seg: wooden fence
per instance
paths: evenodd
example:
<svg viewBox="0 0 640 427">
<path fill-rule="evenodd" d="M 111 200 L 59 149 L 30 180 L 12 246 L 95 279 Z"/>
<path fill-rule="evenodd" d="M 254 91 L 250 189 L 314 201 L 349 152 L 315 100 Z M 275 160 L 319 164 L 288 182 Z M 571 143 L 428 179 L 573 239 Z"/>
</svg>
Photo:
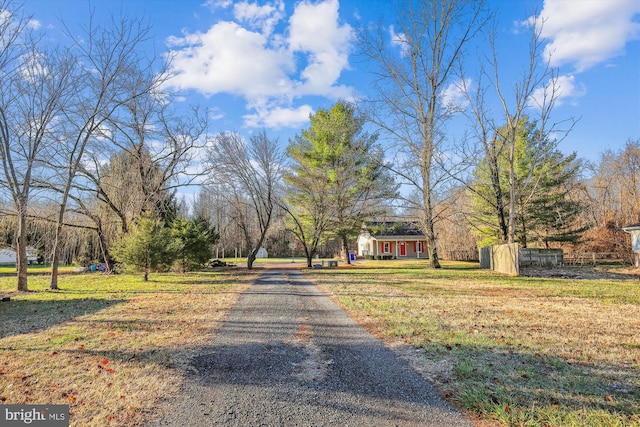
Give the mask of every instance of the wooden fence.
<svg viewBox="0 0 640 427">
<path fill-rule="evenodd" d="M 601 264 L 633 264 L 634 257 L 632 252 L 624 253 L 617 252 L 615 253 L 593 252 L 576 252 L 572 253 L 564 253 L 564 265 L 591 265 L 595 266 Z"/>
</svg>

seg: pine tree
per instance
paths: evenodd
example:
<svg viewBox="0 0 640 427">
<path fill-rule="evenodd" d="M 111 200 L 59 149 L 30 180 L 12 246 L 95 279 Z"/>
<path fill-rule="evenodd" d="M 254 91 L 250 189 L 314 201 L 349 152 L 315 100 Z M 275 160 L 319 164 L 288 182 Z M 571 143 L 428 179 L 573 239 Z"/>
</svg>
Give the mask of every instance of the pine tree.
<svg viewBox="0 0 640 427">
<path fill-rule="evenodd" d="M 364 220 L 379 211 L 396 192 L 396 185 L 384 165 L 382 153 L 376 144 L 378 135 L 364 132 L 365 118 L 356 114 L 354 106 L 342 101 L 327 110 L 321 109 L 310 117 L 311 125 L 290 141 L 287 152 L 292 161 L 291 171 L 285 178 L 289 185 L 288 200 L 293 206 L 290 210 L 294 223 L 297 236 L 303 243 L 307 252 L 308 264 L 325 230 L 340 238 L 344 255 L 349 263 L 349 240 L 357 235 Z"/>
<path fill-rule="evenodd" d="M 553 142 L 542 138 L 534 123 L 525 118 L 521 122 L 516 136 L 515 159 L 514 165 L 516 192 L 519 196 L 515 203 L 516 209 L 516 241 L 525 247 L 534 242 L 548 246 L 551 241 L 576 241 L 583 230 L 575 226 L 575 221 L 581 209 L 581 204 L 570 198 L 570 185 L 575 177 L 579 166 L 575 161 L 576 153 L 566 156 L 555 148 Z M 491 166 L 486 160 L 479 163 L 475 171 L 475 182 L 471 185 L 474 204 L 473 223 L 478 234 L 483 237 L 481 245 L 500 243 L 505 240 L 504 231 L 500 226 L 500 217 L 505 218 L 509 216 L 509 165 L 505 149 Z M 503 128 L 496 135 L 498 146 Z M 497 176 L 497 180 L 492 180 L 492 176 Z"/>
<path fill-rule="evenodd" d="M 144 272 L 144 280 L 148 281 L 150 271 L 165 271 L 173 264 L 177 255 L 178 245 L 169 228 L 165 227 L 161 221 L 147 216 L 143 216 L 137 219 L 127 234 L 124 234 L 116 245 L 113 252 L 117 260 L 132 270 Z"/>
</svg>

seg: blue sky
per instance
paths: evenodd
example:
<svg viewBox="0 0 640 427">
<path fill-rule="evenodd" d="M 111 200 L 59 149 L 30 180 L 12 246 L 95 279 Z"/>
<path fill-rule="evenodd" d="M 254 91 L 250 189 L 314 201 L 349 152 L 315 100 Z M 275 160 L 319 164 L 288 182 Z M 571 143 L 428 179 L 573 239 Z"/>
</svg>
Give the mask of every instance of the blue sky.
<svg viewBox="0 0 640 427">
<path fill-rule="evenodd" d="M 171 51 L 175 57 L 173 86 L 184 93 L 183 102 L 202 104 L 210 109 L 211 132 L 233 130 L 247 136 L 263 128 L 284 143 L 308 124 L 308 116 L 318 108 L 328 108 L 338 99 L 366 95 L 370 77 L 365 63 L 356 56 L 353 29 L 391 14 L 390 2 L 383 0 L 303 0 L 299 1 L 161 0 L 25 0 L 24 13 L 33 17 L 33 27 L 54 39 L 61 26 L 61 18 L 72 28 L 86 24 L 90 8 L 95 8 L 98 19 L 123 13 L 148 18 L 153 26 L 153 36 L 148 48 L 161 53 Z M 525 67 L 526 63 L 508 62 L 527 47 L 527 36 L 518 31 L 519 24 L 536 13 L 546 19 L 543 34 L 552 63 L 559 70 L 562 94 L 553 116 L 558 120 L 571 117 L 581 118 L 573 132 L 559 146 L 564 153 L 576 151 L 580 157 L 595 161 L 604 149 L 620 149 L 627 140 L 640 138 L 640 0 L 493 0 L 488 4 L 498 12 L 501 35 L 499 47 L 506 71 L 503 79 L 509 78 L 508 73 Z"/>
</svg>

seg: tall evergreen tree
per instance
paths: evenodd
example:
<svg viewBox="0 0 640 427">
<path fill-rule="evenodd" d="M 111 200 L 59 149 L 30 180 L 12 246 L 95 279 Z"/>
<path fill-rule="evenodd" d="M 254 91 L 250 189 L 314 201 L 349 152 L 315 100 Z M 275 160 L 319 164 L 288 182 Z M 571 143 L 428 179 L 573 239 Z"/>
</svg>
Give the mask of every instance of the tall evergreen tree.
<svg viewBox="0 0 640 427">
<path fill-rule="evenodd" d="M 296 233 L 305 246 L 309 264 L 323 232 L 329 231 L 340 238 L 343 254 L 349 263 L 349 240 L 357 236 L 363 221 L 385 208 L 389 199 L 395 197 L 397 186 L 383 163 L 383 153 L 376 144 L 378 136 L 364 131 L 365 118 L 356 113 L 355 107 L 341 100 L 328 110 L 321 109 L 314 115 L 310 115 L 311 125 L 290 141 L 287 152 L 292 161 L 291 172 L 285 177 L 289 186 L 289 201 L 294 207 L 291 212 L 296 222 Z"/>
<path fill-rule="evenodd" d="M 506 241 L 504 233 L 504 218 L 509 217 L 509 206 L 515 206 L 516 226 L 516 240 L 525 247 L 532 242 L 544 243 L 547 247 L 551 241 L 576 241 L 582 231 L 575 226 L 575 220 L 581 209 L 580 203 L 569 198 L 570 190 L 569 185 L 576 176 L 578 165 L 575 161 L 576 153 L 566 156 L 554 148 L 553 142 L 543 138 L 534 123 L 525 118 L 520 121 L 517 132 L 513 166 L 517 198 L 515 204 L 511 205 L 509 186 L 510 164 L 507 150 L 503 150 L 501 155 L 492 163 L 485 159 L 477 167 L 475 173 L 475 181 L 471 187 L 474 204 L 474 225 L 479 235 L 483 236 L 482 245 L 498 243 Z M 500 146 L 505 129 L 501 128 L 496 135 L 496 145 Z"/>
<path fill-rule="evenodd" d="M 208 221 L 202 218 L 186 219 L 182 216 L 173 221 L 171 228 L 173 236 L 177 239 L 178 257 L 183 273 L 203 266 L 212 257 L 212 245 L 218 240 L 219 236 L 213 227 L 209 225 Z"/>
</svg>

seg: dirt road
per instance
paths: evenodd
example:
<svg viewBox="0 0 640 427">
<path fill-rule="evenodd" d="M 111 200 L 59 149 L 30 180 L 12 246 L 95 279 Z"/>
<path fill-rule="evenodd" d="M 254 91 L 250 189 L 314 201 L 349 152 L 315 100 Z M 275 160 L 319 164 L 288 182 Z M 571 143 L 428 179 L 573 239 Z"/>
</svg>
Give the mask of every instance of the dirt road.
<svg viewBox="0 0 640 427">
<path fill-rule="evenodd" d="M 468 418 L 450 407 L 438 397 L 437 392 L 391 352 L 352 320 L 326 296 L 305 280 L 298 270 L 268 269 L 262 274 L 253 286 L 242 294 L 209 348 L 194 360 L 195 373 L 188 377 L 183 388 L 156 426 L 434 426 L 473 426 Z"/>
</svg>

